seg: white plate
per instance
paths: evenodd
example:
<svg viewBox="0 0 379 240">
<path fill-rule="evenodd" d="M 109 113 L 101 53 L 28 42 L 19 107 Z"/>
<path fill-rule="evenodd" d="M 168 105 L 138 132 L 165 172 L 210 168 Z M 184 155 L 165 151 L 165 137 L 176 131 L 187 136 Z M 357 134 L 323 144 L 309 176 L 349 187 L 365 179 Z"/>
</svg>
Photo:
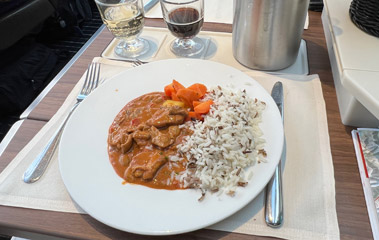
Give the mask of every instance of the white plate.
<svg viewBox="0 0 379 240">
<path fill-rule="evenodd" d="M 279 160 L 282 150 L 284 137 L 280 114 L 273 100 L 263 87 L 247 75 L 229 66 L 205 60 L 183 59 L 173 59 L 154 62 L 125 71 L 106 82 L 85 99 L 74 113 L 67 124 L 60 143 L 59 154 L 59 163 L 61 175 L 68 191 L 75 202 L 90 215 L 102 223 L 118 229 L 139 234 L 154 235 L 168 235 L 192 231 L 208 226 L 228 217 L 243 207 L 256 197 L 263 189 L 271 177 Z M 235 197 L 209 195 L 201 202 L 197 202 L 201 192 L 194 190 L 159 190 L 137 185 L 126 184 L 122 186 L 122 180 L 115 172 L 110 163 L 107 153 L 107 143 L 108 129 L 118 112 L 131 100 L 145 93 L 156 91 L 163 91 L 164 86 L 172 82 L 174 78 L 186 86 L 198 82 L 209 86 L 233 84 L 237 88 L 247 90 L 248 94 L 266 102 L 267 106 L 264 112 L 261 126 L 267 143 L 265 148 L 268 154 L 268 162 L 255 165 L 253 177 L 246 188 L 240 188 Z"/>
</svg>

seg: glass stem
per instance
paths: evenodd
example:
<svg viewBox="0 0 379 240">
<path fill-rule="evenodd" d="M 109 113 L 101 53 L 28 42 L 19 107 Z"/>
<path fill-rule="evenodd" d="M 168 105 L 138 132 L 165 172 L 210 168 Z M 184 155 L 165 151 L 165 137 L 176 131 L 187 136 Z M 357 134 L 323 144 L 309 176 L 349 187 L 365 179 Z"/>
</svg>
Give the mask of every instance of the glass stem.
<svg viewBox="0 0 379 240">
<path fill-rule="evenodd" d="M 134 47 L 138 45 L 138 42 L 136 38 L 132 39 L 127 39 L 121 38 L 120 41 L 121 39 L 121 43 L 123 47 L 123 48 L 128 49 L 130 49 L 132 52 Z"/>
</svg>

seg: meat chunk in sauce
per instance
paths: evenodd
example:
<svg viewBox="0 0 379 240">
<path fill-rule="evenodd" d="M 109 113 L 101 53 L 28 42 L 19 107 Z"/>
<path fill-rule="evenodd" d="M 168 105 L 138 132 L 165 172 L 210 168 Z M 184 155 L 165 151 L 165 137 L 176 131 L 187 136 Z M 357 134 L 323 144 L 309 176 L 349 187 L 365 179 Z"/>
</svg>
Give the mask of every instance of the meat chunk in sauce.
<svg viewBox="0 0 379 240">
<path fill-rule="evenodd" d="M 162 155 L 158 152 L 156 152 L 152 154 L 148 152 L 143 152 L 134 156 L 128 168 L 126 169 L 124 177 L 127 180 L 134 180 L 134 178 L 141 178 L 144 180 L 149 180 L 153 178 L 160 167 L 168 161 L 168 158 Z"/>
<path fill-rule="evenodd" d="M 168 185 L 173 172 L 177 173 L 185 170 L 188 160 L 183 157 L 183 162 L 175 162 L 175 164 L 168 164 L 171 156 L 177 156 L 176 145 L 180 143 L 184 137 L 191 134 L 188 130 L 179 128 L 179 125 L 183 123 L 188 114 L 187 110 L 179 106 L 162 106 L 166 98 L 164 93 L 157 92 L 147 94 L 135 99 L 127 104 L 119 113 L 116 117 L 109 130 L 108 145 L 108 151 L 111 163 L 119 176 L 123 178 L 126 182 L 140 184 L 154 188 L 175 189 L 183 188 L 180 184 L 178 180 L 174 180 Z"/>
<path fill-rule="evenodd" d="M 185 109 L 178 106 L 173 106 L 169 107 L 163 107 L 157 111 L 155 113 L 147 122 L 147 124 L 155 127 L 160 128 L 169 126 L 174 125 L 179 125 L 183 123 L 188 114 L 188 113 Z"/>
<path fill-rule="evenodd" d="M 121 154 L 119 158 L 119 163 L 123 166 L 129 166 L 131 160 L 129 156 L 130 155 L 125 154 Z"/>
<path fill-rule="evenodd" d="M 121 150 L 122 153 L 126 153 L 131 148 L 132 144 L 132 137 L 128 132 L 126 129 L 119 128 L 111 134 L 110 133 L 108 141 L 110 145 L 120 150 Z"/>
<path fill-rule="evenodd" d="M 177 126 L 170 126 L 167 133 L 163 133 L 153 126 L 151 128 L 152 143 L 157 146 L 161 148 L 165 148 L 171 145 L 175 142 L 176 138 L 180 133 L 180 128 Z"/>
<path fill-rule="evenodd" d="M 172 115 L 181 115 L 185 117 L 189 116 L 188 115 L 188 114 L 187 110 L 181 107 L 177 106 L 171 106 L 169 109 L 169 114 Z"/>
<path fill-rule="evenodd" d="M 149 131 L 144 131 L 138 130 L 133 133 L 133 138 L 137 145 L 141 146 L 146 145 L 149 143 L 149 139 L 151 138 L 151 135 Z"/>
</svg>

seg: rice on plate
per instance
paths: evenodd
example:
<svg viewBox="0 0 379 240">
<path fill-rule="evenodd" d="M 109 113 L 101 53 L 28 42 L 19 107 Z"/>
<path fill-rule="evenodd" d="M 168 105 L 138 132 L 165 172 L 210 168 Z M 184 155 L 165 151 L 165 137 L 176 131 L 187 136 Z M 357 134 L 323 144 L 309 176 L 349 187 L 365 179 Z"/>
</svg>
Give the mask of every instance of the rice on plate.
<svg viewBox="0 0 379 240">
<path fill-rule="evenodd" d="M 187 169 L 184 173 L 174 177 L 178 178 L 184 183 L 185 187 L 196 188 L 201 190 L 202 194 L 200 201 L 204 198 L 206 192 L 216 192 L 220 195 L 225 193 L 233 196 L 236 192 L 238 187 L 243 187 L 247 185 L 252 176 L 253 172 L 250 166 L 265 161 L 266 153 L 264 149 L 265 140 L 262 137 L 263 134 L 259 127 L 266 104 L 258 99 L 253 99 L 248 96 L 245 90 L 233 90 L 228 87 L 223 87 L 217 86 L 210 89 L 204 100 L 212 99 L 214 102 L 208 114 L 204 115 L 204 121 L 189 121 L 181 126 L 188 128 L 193 131 L 192 135 L 186 137 L 183 144 L 178 145 L 179 155 L 170 159 L 172 161 L 179 160 L 181 155 L 185 155 L 189 161 Z"/>
</svg>

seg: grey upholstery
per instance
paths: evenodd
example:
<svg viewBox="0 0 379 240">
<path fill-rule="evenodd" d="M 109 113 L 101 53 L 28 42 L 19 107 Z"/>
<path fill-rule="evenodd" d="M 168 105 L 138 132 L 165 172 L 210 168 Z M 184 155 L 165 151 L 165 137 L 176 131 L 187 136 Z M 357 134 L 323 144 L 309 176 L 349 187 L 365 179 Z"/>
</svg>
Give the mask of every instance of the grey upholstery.
<svg viewBox="0 0 379 240">
<path fill-rule="evenodd" d="M 23 37 L 28 34 L 50 16 L 52 15 L 55 10 L 55 6 L 48 0 L 31 0 L 17 8 L 12 10 L 8 13 L 4 14 L 0 17 L 0 50 L 6 49 L 15 43 Z"/>
</svg>

